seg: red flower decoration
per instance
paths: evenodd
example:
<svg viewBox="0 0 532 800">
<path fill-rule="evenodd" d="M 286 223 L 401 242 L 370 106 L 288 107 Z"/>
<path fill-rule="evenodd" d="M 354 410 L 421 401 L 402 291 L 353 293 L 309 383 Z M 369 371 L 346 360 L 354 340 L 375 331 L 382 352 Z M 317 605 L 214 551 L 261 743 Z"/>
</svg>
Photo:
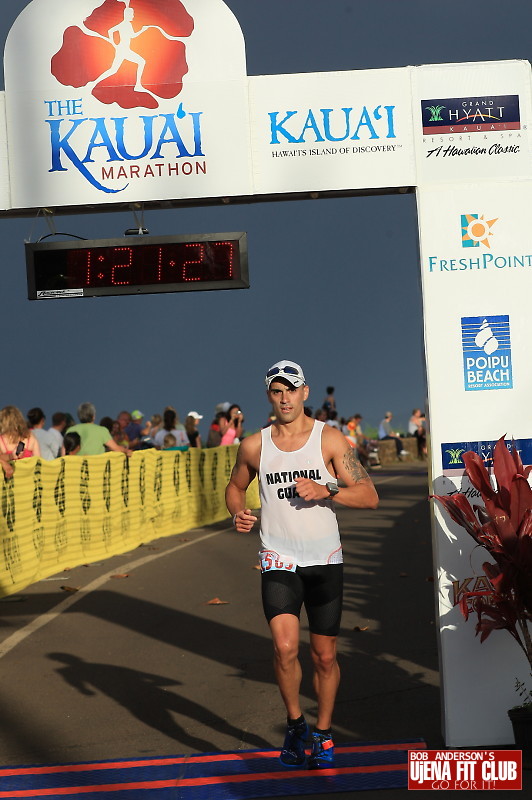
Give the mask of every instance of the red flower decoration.
<svg viewBox="0 0 532 800">
<path fill-rule="evenodd" d="M 188 71 L 185 45 L 180 39 L 190 36 L 194 28 L 194 21 L 179 0 L 164 4 L 157 0 L 105 0 L 84 22 L 81 27 L 71 26 L 64 32 L 62 48 L 51 58 L 51 72 L 61 84 L 77 88 L 92 85 L 92 95 L 105 104 L 117 103 L 123 108 L 158 108 L 158 98 L 170 99 L 178 96 L 182 89 L 183 77 Z"/>
<path fill-rule="evenodd" d="M 482 643 L 494 630 L 506 629 L 518 643 L 532 667 L 532 637 L 529 625 L 532 621 L 532 488 L 528 482 L 530 467 L 524 467 L 514 442 L 510 453 L 503 435 L 494 446 L 493 469 L 496 486 L 492 485 L 488 471 L 479 455 L 471 451 L 463 454 L 465 469 L 471 483 L 480 493 L 484 502 L 484 508 L 471 504 L 460 492 L 449 496 L 434 496 L 443 506 L 453 520 L 464 528 L 474 540 L 490 554 L 496 563 L 485 562 L 482 567 L 494 590 L 490 597 L 474 592 L 463 593 L 460 608 L 466 620 L 469 615 L 468 601 L 477 615 L 476 633 L 480 635 Z"/>
</svg>

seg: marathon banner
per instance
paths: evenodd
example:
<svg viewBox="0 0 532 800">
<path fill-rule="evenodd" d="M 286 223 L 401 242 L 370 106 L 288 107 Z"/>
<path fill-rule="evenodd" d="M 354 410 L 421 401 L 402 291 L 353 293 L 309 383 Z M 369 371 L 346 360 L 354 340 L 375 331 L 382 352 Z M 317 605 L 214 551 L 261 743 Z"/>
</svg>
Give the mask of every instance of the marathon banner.
<svg viewBox="0 0 532 800">
<path fill-rule="evenodd" d="M 15 20 L 5 46 L 5 95 L 0 103 L 0 208 L 5 210 L 99 205 L 221 198 L 412 187 L 429 183 L 532 178 L 532 161 L 529 156 L 532 87 L 530 63 L 518 60 L 333 72 L 248 76 L 243 33 L 235 15 L 222 0 L 33 0 Z"/>
<path fill-rule="evenodd" d="M 237 446 L 201 450 L 193 448 L 186 452 L 138 451 L 131 458 L 115 453 L 86 457 L 73 456 L 49 461 L 31 458 L 16 462 L 13 477 L 6 479 L 3 472 L 0 481 L 1 507 L 0 512 L 0 596 L 12 594 L 35 582 L 70 567 L 101 560 L 128 551 L 141 544 L 226 519 L 225 491 L 236 457 Z M 246 500 L 249 507 L 259 508 L 258 486 L 256 481 L 250 485 Z"/>
<path fill-rule="evenodd" d="M 6 106 L 12 208 L 157 201 L 165 199 L 249 195 L 252 191 L 247 76 L 244 39 L 239 23 L 223 0 L 171 0 L 32 0 L 16 20 L 7 37 L 4 59 Z"/>
</svg>

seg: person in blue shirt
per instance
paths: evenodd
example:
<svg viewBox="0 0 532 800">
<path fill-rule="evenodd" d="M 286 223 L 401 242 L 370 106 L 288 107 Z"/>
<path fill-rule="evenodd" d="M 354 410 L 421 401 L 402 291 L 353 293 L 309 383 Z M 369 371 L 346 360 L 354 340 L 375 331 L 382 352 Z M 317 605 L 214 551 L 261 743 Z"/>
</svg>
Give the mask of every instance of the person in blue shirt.
<svg viewBox="0 0 532 800">
<path fill-rule="evenodd" d="M 401 438 L 398 433 L 393 430 L 391 426 L 392 412 L 388 411 L 385 415 L 379 426 L 378 432 L 379 440 L 394 440 L 398 458 L 408 455 L 407 451 L 403 449 Z"/>
</svg>

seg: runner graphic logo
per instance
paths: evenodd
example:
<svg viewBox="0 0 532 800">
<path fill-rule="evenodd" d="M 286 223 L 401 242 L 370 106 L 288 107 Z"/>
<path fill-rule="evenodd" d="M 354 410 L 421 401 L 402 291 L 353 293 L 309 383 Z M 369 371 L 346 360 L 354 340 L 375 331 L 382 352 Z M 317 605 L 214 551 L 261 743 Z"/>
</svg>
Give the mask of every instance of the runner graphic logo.
<svg viewBox="0 0 532 800">
<path fill-rule="evenodd" d="M 136 3 L 132 0 L 106 0 L 78 25 L 69 27 L 64 31 L 62 48 L 51 58 L 51 72 L 62 85 L 88 89 L 96 99 L 105 104 L 116 103 L 123 108 L 158 108 L 160 100 L 176 98 L 182 90 L 184 76 L 188 71 L 185 48 L 182 39 L 190 37 L 194 28 L 194 21 L 179 0 L 169 3 L 162 3 L 157 0 L 144 0 Z"/>
</svg>

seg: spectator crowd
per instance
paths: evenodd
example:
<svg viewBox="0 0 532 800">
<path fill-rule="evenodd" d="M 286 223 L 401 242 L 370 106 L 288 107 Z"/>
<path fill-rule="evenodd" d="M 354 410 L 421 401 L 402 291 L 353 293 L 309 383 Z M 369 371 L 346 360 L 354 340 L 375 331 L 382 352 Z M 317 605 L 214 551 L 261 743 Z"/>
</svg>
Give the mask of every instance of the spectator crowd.
<svg viewBox="0 0 532 800">
<path fill-rule="evenodd" d="M 406 436 L 415 438 L 417 442 L 417 453 L 419 458 L 424 458 L 427 452 L 426 445 L 425 414 L 419 409 L 413 409 L 408 426 L 408 433 L 400 434 L 393 429 L 391 423 L 393 414 L 388 410 L 379 424 L 377 438 L 369 438 L 362 430 L 362 416 L 359 412 L 348 417 L 339 417 L 336 406 L 335 391 L 334 386 L 328 386 L 322 406 L 314 412 L 310 407 L 305 409 L 308 416 L 312 416 L 341 431 L 346 437 L 349 443 L 357 452 L 358 458 L 366 469 L 381 468 L 378 452 L 378 441 L 394 441 L 397 457 L 400 460 L 410 455 L 404 448 L 403 440 Z M 270 417 L 269 424 L 274 420 Z"/>
<path fill-rule="evenodd" d="M 77 409 L 78 422 L 67 412 L 58 411 L 53 414 L 49 426 L 43 409 L 36 407 L 30 409 L 25 416 L 16 406 L 8 405 L 0 410 L 0 464 L 8 477 L 14 472 L 10 462 L 34 456 L 47 460 L 73 455 L 96 455 L 111 451 L 121 452 L 129 456 L 136 450 L 155 448 L 161 450 L 185 451 L 191 448 L 201 448 L 203 444 L 198 426 L 204 416 L 193 410 L 188 412 L 183 425 L 175 408 L 167 406 L 161 414 L 155 414 L 148 420 L 141 410 L 122 411 L 114 418 L 106 415 L 97 422 L 96 408 L 91 402 L 83 402 Z M 238 404 L 227 403 L 218 404 L 209 431 L 205 446 L 212 447 L 238 443 L 243 433 L 244 418 Z"/>
<path fill-rule="evenodd" d="M 67 412 L 57 411 L 53 413 L 49 425 L 43 409 L 37 407 L 31 408 L 25 417 L 17 407 L 9 405 L 0 410 L 0 464 L 8 477 L 13 471 L 11 462 L 33 456 L 48 460 L 71 455 L 95 455 L 110 451 L 122 452 L 128 455 L 137 450 L 152 448 L 160 450 L 185 451 L 190 448 L 215 447 L 238 443 L 244 434 L 244 417 L 239 405 L 226 402 L 217 405 L 204 443 L 198 427 L 203 415 L 193 410 L 188 412 L 183 425 L 175 408 L 167 406 L 161 414 L 155 414 L 148 419 L 139 409 L 131 411 L 123 410 L 114 417 L 104 416 L 97 422 L 96 408 L 91 402 L 83 402 L 77 409 L 78 422 Z M 401 436 L 391 426 L 392 413 L 387 411 L 379 426 L 378 439 L 369 438 L 362 430 L 362 415 L 358 413 L 346 418 L 338 416 L 334 386 L 328 386 L 322 406 L 314 412 L 310 407 L 305 409 L 307 414 L 342 431 L 351 446 L 355 448 L 362 465 L 369 469 L 379 467 L 378 440 L 394 440 L 399 460 L 406 455 Z M 425 417 L 420 409 L 414 409 L 408 425 L 408 435 L 416 438 L 419 458 L 426 455 Z M 270 425 L 275 418 L 271 415 L 265 424 Z"/>
</svg>

